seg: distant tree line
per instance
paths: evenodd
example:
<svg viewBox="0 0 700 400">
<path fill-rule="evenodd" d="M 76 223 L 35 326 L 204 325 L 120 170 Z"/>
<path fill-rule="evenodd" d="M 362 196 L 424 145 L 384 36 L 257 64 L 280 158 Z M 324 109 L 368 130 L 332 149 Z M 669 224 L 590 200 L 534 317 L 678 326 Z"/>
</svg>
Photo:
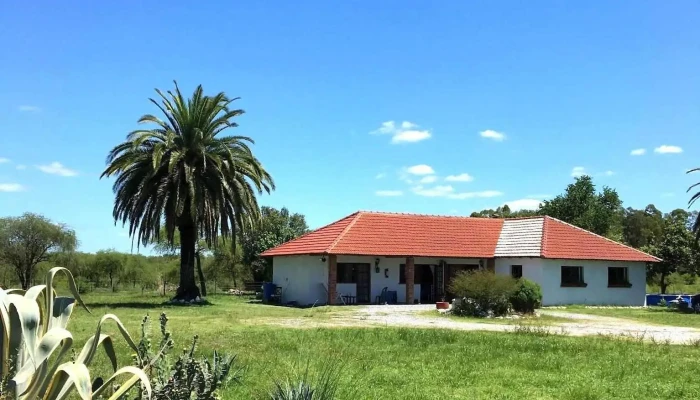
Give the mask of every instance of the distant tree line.
<svg viewBox="0 0 700 400">
<path fill-rule="evenodd" d="M 177 287 L 180 273 L 179 238 L 176 232 L 172 246 L 165 238 L 165 233 L 150 245 L 156 254 L 149 256 L 119 252 L 113 249 L 106 249 L 91 253 L 76 251 L 78 240 L 75 232 L 64 224 L 56 223 L 41 215 L 26 213 L 20 216 L 0 218 L 0 287 L 18 286 L 26 289 L 38 281 L 46 270 L 54 266 L 66 267 L 71 271 L 82 291 L 100 288 L 116 291 L 125 289 L 169 292 Z M 215 289 L 239 287 L 246 281 L 260 281 L 271 280 L 271 263 L 259 256 L 261 252 L 308 232 L 304 215 L 289 212 L 286 208 L 261 207 L 261 222 L 243 233 L 239 232 L 234 241 L 229 237 L 219 237 L 216 243 L 210 246 L 203 240 L 198 241 L 195 248 L 196 268 L 202 295 L 206 296 L 207 287 Z"/>
<path fill-rule="evenodd" d="M 622 200 L 614 189 L 607 187 L 598 192 L 590 176 L 582 176 L 576 178 L 574 183 L 567 186 L 566 191 L 550 200 L 544 200 L 538 209 L 513 211 L 506 205 L 497 208 L 472 213 L 473 217 L 505 218 L 539 216 L 550 216 L 608 238 L 625 244 L 661 258 L 664 262 L 651 264 L 647 267 L 647 280 L 650 285 L 665 293 L 671 283 L 695 284 L 700 273 L 700 252 L 693 234 L 694 224 L 698 217 L 698 211 L 691 212 L 684 209 L 676 209 L 664 214 L 651 203 L 643 209 L 624 208 Z"/>
</svg>

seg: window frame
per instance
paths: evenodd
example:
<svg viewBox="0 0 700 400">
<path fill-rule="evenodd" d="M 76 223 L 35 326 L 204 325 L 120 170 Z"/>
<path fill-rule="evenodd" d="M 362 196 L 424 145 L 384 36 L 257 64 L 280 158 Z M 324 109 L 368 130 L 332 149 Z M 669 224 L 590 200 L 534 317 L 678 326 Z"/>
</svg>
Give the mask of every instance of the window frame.
<svg viewBox="0 0 700 400">
<path fill-rule="evenodd" d="M 562 265 L 560 268 L 560 287 L 587 287 L 587 283 L 585 282 L 584 273 L 584 266 L 566 265 Z M 564 272 L 566 268 L 575 268 L 579 270 L 578 277 L 578 282 L 569 282 L 564 280 L 565 274 Z"/>
<path fill-rule="evenodd" d="M 523 266 L 521 265 L 511 265 L 511 272 L 510 270 L 511 276 L 515 279 L 519 279 L 523 277 Z M 519 272 L 518 276 L 516 276 L 516 270 L 519 270 Z"/>
<path fill-rule="evenodd" d="M 357 263 L 336 263 L 336 284 L 357 284 Z M 348 272 L 341 273 L 341 267 L 344 269 L 351 268 L 349 275 L 350 280 L 348 281 L 344 280 L 344 278 L 347 278 Z"/>
<path fill-rule="evenodd" d="M 609 266 L 608 269 L 608 288 L 629 288 L 632 286 L 629 280 L 629 267 Z M 611 272 L 614 270 L 623 270 L 623 279 L 619 281 L 615 282 L 611 282 Z"/>
</svg>

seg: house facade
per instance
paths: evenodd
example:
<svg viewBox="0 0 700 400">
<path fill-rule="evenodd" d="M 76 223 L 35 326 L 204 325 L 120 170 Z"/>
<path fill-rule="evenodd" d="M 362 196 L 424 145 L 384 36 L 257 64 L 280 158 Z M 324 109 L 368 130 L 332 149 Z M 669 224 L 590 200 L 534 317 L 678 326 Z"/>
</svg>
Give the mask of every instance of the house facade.
<svg viewBox="0 0 700 400">
<path fill-rule="evenodd" d="M 660 260 L 650 255 L 550 217 L 539 217 L 514 219 L 476 218 L 371 212 L 358 212 L 265 252 L 261 256 L 273 258 L 273 283 L 281 288 L 282 302 L 300 304 L 374 303 L 378 300 L 402 303 L 430 303 L 444 299 L 449 301 L 453 296 L 449 289 L 450 280 L 461 271 L 484 269 L 497 273 L 526 278 L 541 284 L 544 305 L 577 304 L 642 306 L 645 302 L 646 264 Z"/>
</svg>

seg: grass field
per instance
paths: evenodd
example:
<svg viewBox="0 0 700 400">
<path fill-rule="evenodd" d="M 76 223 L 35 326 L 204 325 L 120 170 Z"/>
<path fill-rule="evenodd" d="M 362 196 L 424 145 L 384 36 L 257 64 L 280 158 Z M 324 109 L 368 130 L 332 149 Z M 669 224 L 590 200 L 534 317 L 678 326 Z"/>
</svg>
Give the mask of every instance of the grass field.
<svg viewBox="0 0 700 400">
<path fill-rule="evenodd" d="M 585 314 L 605 316 L 635 320 L 651 324 L 677 326 L 682 327 L 700 328 L 700 314 L 682 312 L 666 307 L 626 308 L 588 308 L 581 306 L 572 306 L 565 309 L 568 311 Z"/>
<path fill-rule="evenodd" d="M 246 368 L 242 384 L 229 386 L 223 393 L 223 399 L 263 399 L 275 380 L 298 375 L 308 366 L 312 372 L 331 365 L 342 369 L 340 399 L 446 399 L 463 398 L 486 399 L 592 399 L 695 398 L 700 391 L 700 348 L 634 342 L 594 337 L 578 338 L 529 333 L 494 333 L 392 328 L 330 328 L 297 329 L 263 325 L 262 321 L 279 318 L 326 319 L 351 308 L 294 309 L 246 303 L 244 299 L 225 296 L 210 297 L 212 305 L 188 307 L 162 305 L 163 297 L 121 293 L 84 295 L 92 314 L 77 309 L 69 326 L 80 346 L 93 331 L 100 316 L 111 312 L 119 316 L 132 334 L 138 336 L 140 322 L 144 314 L 149 313 L 155 321 L 161 311 L 167 312 L 178 349 L 185 347 L 193 334 L 199 334 L 202 354 L 208 354 L 214 349 L 237 354 L 239 366 Z M 116 340 L 120 363 L 129 363 L 131 354 L 121 340 Z M 97 369 L 107 371 L 106 358 L 101 354 Z M 671 365 L 683 366 L 670 373 Z M 152 330 L 157 333 L 157 322 Z"/>
</svg>

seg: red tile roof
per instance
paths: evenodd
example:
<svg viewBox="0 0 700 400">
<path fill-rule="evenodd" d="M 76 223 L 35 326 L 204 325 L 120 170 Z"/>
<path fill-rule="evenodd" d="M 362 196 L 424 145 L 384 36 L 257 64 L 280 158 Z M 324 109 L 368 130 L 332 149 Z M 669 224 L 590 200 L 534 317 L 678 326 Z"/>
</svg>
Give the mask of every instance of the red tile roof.
<svg viewBox="0 0 700 400">
<path fill-rule="evenodd" d="M 503 220 L 494 219 L 383 213 L 362 212 L 341 238 L 334 245 L 328 253 L 355 255 L 458 257 L 467 257 L 482 258 L 493 257 Z"/>
<path fill-rule="evenodd" d="M 305 235 L 262 253 L 263 257 L 290 255 L 331 254 L 348 255 L 450 257 L 457 258 L 489 258 L 494 257 L 505 219 L 439 216 L 360 211 Z M 532 217 L 544 221 L 540 232 L 532 232 L 541 236 L 541 258 L 607 260 L 656 262 L 658 259 L 640 251 L 605 238 L 550 217 Z M 521 256 L 533 256 L 528 253 Z"/>
<path fill-rule="evenodd" d="M 599 260 L 616 261 L 658 262 L 660 259 L 633 248 L 611 240 L 551 217 L 544 217 L 544 225 L 542 243 L 542 258 L 561 259 Z"/>
</svg>

